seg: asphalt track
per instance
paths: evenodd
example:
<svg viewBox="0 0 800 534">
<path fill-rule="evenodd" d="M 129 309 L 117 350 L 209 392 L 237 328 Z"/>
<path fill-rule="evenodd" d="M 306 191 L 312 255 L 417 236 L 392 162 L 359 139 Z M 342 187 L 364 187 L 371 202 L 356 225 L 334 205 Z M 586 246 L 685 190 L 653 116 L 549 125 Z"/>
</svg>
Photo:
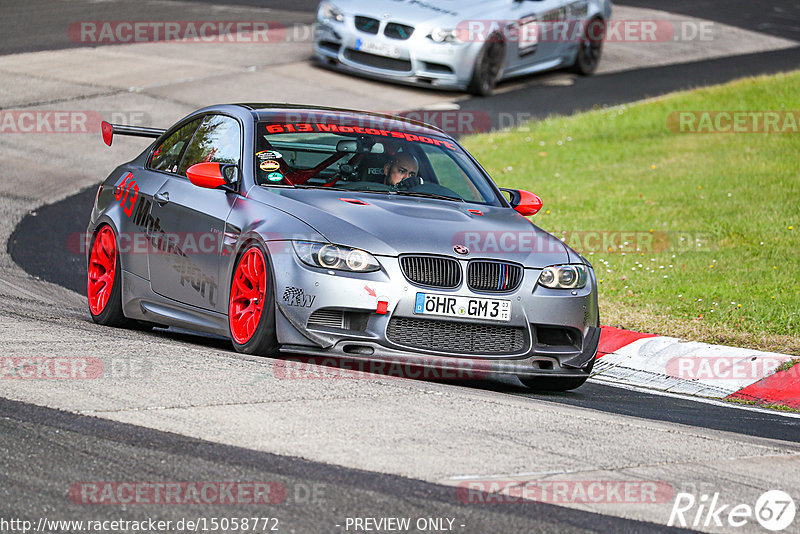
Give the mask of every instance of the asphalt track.
<svg viewBox="0 0 800 534">
<path fill-rule="evenodd" d="M 566 115 L 599 107 L 619 105 L 629 102 L 660 96 L 671 92 L 724 83 L 743 77 L 770 74 L 797 69 L 800 65 L 800 47 L 783 50 L 628 71 L 585 78 L 577 77 L 571 86 L 545 86 L 523 87 L 482 99 L 471 99 L 460 102 L 460 110 L 465 111 L 480 111 L 489 115 L 495 128 L 515 126 L 531 119 L 541 119 L 553 114 Z"/>
<path fill-rule="evenodd" d="M 454 531 L 465 533 L 508 532 L 557 532 L 561 533 L 608 532 L 624 533 L 680 531 L 664 526 L 589 513 L 537 502 L 475 504 L 461 501 L 454 488 L 401 477 L 344 468 L 202 441 L 164 432 L 0 399 L 0 450 L 5 451 L 0 489 L 0 518 L 30 519 L 36 524 L 43 515 L 48 519 L 137 520 L 148 518 L 177 521 L 185 517 L 269 517 L 278 519 L 280 532 L 316 533 L 344 532 L 345 517 L 437 517 L 454 519 Z M 106 480 L 159 481 L 227 481 L 279 483 L 286 488 L 286 501 L 269 505 L 149 505 L 144 507 L 95 506 L 87 512 L 87 504 L 73 502 L 65 504 L 65 496 L 73 484 Z"/>
<path fill-rule="evenodd" d="M 219 10 L 212 6 L 221 2 L 204 1 L 184 2 L 163 2 L 156 0 L 144 0 L 137 2 L 114 0 L 103 2 L 65 2 L 57 0 L 29 0 L 24 2 L 8 2 L 0 8 L 0 36 L 0 55 L 6 54 L 82 47 L 87 45 L 72 40 L 64 29 L 74 22 L 83 21 L 112 21 L 137 20 L 160 21 L 185 20 L 220 20 Z M 275 10 L 263 17 L 283 24 L 296 23 L 309 23 L 313 20 L 314 0 L 273 0 L 265 2 L 254 0 L 249 2 L 240 1 L 221 3 L 249 7 L 261 8 L 268 7 Z M 225 9 L 226 16 L 221 20 L 237 20 L 236 10 Z M 252 20 L 244 16 L 240 16 L 238 20 Z"/>
<path fill-rule="evenodd" d="M 723 82 L 743 76 L 782 71 L 800 67 L 800 48 L 617 73 L 578 79 L 569 87 L 527 87 L 499 94 L 489 98 L 461 101 L 461 109 L 485 111 L 496 117 L 522 110 L 534 117 L 543 117 L 553 113 L 567 114 L 599 106 L 614 105 L 686 88 Z M 603 411 L 759 436 L 790 440 L 800 440 L 800 420 L 751 412 L 731 407 L 700 405 L 683 399 L 657 396 L 590 383 L 576 393 L 545 396 L 545 400 L 567 404 L 591 407 Z M 85 289 L 85 258 L 78 248 L 95 191 L 92 187 L 62 201 L 42 208 L 24 218 L 8 241 L 8 250 L 14 260 L 33 276 L 82 293 Z M 670 7 L 691 16 L 709 16 L 718 11 L 726 23 L 790 38 L 798 36 L 798 19 L 792 18 L 793 9 L 798 10 L 798 3 L 778 1 L 759 18 L 752 15 L 753 6 L 746 2 L 736 2 L 722 10 L 719 2 L 683 3 Z M 279 9 L 291 8 L 308 11 L 308 5 L 279 2 L 270 4 Z M 664 7 L 662 2 L 638 0 L 631 3 L 641 7 L 657 8 Z M 510 392 L 517 395 L 535 395 L 512 388 Z M 197 337 L 199 343 L 214 343 L 206 338 Z M 161 17 L 168 19 L 172 13 L 159 11 Z M 502 391 L 506 386 L 498 383 L 494 389 Z M 124 18 L 124 13 L 115 12 L 116 18 Z M 68 46 L 72 43 L 61 43 L 56 46 Z M 246 1 L 235 4 L 254 5 Z M 72 13 L 64 16 L 80 16 Z"/>
<path fill-rule="evenodd" d="M 58 0 L 29 0 L 2 6 L 3 17 L 0 21 L 0 54 L 60 49 L 83 46 L 70 40 L 63 28 L 76 21 L 85 20 L 126 20 L 130 19 L 165 20 L 191 20 L 193 16 L 198 20 L 211 19 L 215 12 L 213 6 L 220 5 L 272 9 L 271 19 L 283 22 L 312 22 L 318 0 L 229 0 L 222 2 L 211 0 L 186 0 L 172 3 L 147 0 L 136 2 L 113 0 L 88 4 L 83 2 L 64 3 Z M 629 6 L 658 9 L 719 22 L 747 29 L 800 41 L 800 4 L 793 0 L 771 0 L 767 2 L 755 2 L 751 0 L 627 0 L 619 3 Z M 37 31 L 31 31 L 32 20 Z"/>
<path fill-rule="evenodd" d="M 462 385 L 540 400 L 590 408 L 606 412 L 769 438 L 800 442 L 800 418 L 790 418 L 731 407 L 698 403 L 685 398 L 662 396 L 590 383 L 575 391 L 563 394 L 537 394 L 509 383 L 492 382 L 488 383 Z M 77 249 L 80 239 L 80 233 L 84 232 L 89 210 L 94 198 L 95 188 L 91 188 L 57 203 L 43 207 L 25 218 L 17 227 L 7 245 L 12 258 L 28 272 L 44 280 L 55 283 L 82 294 L 85 290 L 85 257 Z M 232 350 L 227 342 L 207 337 L 180 334 L 197 343 Z M 39 244 L 35 248 L 29 245 L 34 241 Z M 174 334 L 163 332 L 167 336 Z"/>
</svg>

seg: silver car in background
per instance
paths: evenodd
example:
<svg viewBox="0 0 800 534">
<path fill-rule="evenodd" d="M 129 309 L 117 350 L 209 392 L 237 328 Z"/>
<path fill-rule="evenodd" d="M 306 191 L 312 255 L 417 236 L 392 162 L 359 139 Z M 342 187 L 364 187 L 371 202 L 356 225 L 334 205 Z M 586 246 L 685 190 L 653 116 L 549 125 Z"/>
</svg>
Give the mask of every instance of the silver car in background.
<svg viewBox="0 0 800 534">
<path fill-rule="evenodd" d="M 313 55 L 318 64 L 349 72 L 401 83 L 467 91 L 479 95 L 489 95 L 500 80 L 558 68 L 570 68 L 583 75 L 592 74 L 597 68 L 601 54 L 606 25 L 611 13 L 610 0 L 370 0 L 325 0 L 318 8 Z"/>
</svg>

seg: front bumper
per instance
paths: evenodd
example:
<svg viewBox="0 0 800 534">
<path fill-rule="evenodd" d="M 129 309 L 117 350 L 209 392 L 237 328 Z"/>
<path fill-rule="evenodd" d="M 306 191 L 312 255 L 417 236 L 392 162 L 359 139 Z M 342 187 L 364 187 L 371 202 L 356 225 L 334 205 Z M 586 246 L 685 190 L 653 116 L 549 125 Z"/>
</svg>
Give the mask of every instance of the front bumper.
<svg viewBox="0 0 800 534">
<path fill-rule="evenodd" d="M 351 18 L 334 25 L 319 21 L 315 30 L 313 58 L 320 65 L 356 74 L 399 83 L 446 89 L 465 90 L 471 78 L 476 58 L 480 48 L 473 43 L 463 44 L 435 43 L 426 37 L 423 30 L 416 32 L 407 40 L 390 39 L 382 35 L 365 34 L 355 28 Z M 392 56 L 363 52 L 363 42 L 369 42 L 397 51 Z"/>
<path fill-rule="evenodd" d="M 592 273 L 585 288 L 569 292 L 568 290 L 551 290 L 537 285 L 540 269 L 525 269 L 521 284 L 512 292 L 494 293 L 477 292 L 466 287 L 466 283 L 455 289 L 429 289 L 413 284 L 404 277 L 397 257 L 378 257 L 383 269 L 374 273 L 355 274 L 315 269 L 301 264 L 291 251 L 291 245 L 274 242 L 269 245 L 276 281 L 277 337 L 284 351 L 312 356 L 339 356 L 357 360 L 404 362 L 425 367 L 453 361 L 482 373 L 517 374 L 518 375 L 574 376 L 586 373 L 583 370 L 595 357 L 599 338 L 596 284 Z M 421 316 L 414 313 L 417 292 L 434 293 L 448 296 L 503 299 L 511 302 L 510 321 L 501 322 L 449 317 Z M 442 329 L 441 339 L 433 341 L 437 346 L 425 346 L 414 342 L 415 336 L 397 336 L 397 322 L 392 329 L 392 320 L 404 320 L 404 324 L 422 325 L 419 338 L 432 339 L 425 335 L 424 325 Z M 454 350 L 461 340 L 451 335 L 474 335 L 477 341 L 470 350 Z M 498 331 L 497 338 L 502 342 L 506 332 L 516 332 L 516 342 L 506 348 L 488 339 Z M 386 313 L 379 313 L 379 302 L 386 302 Z M 467 260 L 458 259 L 462 269 L 466 270 Z M 486 346 L 481 343 L 486 334 Z"/>
</svg>

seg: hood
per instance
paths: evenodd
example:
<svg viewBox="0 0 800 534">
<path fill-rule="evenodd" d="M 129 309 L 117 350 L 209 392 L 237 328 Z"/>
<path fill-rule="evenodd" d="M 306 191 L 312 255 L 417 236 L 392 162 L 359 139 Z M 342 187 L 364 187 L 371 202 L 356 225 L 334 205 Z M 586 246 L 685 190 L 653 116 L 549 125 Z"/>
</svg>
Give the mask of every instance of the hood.
<svg viewBox="0 0 800 534">
<path fill-rule="evenodd" d="M 374 0 L 367 2 L 360 0 L 334 0 L 333 3 L 347 14 L 371 16 L 378 19 L 408 24 L 414 26 L 422 24 L 429 25 L 433 23 L 440 24 L 446 24 L 450 23 L 453 27 L 469 13 L 473 13 L 476 9 L 486 12 L 492 2 L 485 0 Z"/>
<path fill-rule="evenodd" d="M 363 249 L 375 255 L 392 256 L 407 253 L 437 254 L 468 259 L 481 258 L 503 259 L 538 268 L 570 261 L 568 248 L 558 239 L 537 227 L 512 209 L 433 199 L 329 190 L 254 187 L 249 193 L 249 197 L 286 212 L 305 222 L 332 243 Z M 468 255 L 460 256 L 454 252 L 454 245 L 465 245 L 469 250 Z M 472 213 L 468 209 L 478 209 L 482 214 Z"/>
</svg>

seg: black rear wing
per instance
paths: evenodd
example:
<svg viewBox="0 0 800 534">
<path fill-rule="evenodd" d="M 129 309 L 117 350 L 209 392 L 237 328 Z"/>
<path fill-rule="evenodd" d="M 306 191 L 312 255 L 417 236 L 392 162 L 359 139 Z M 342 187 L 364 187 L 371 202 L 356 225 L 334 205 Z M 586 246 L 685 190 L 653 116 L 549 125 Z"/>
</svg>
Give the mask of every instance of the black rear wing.
<svg viewBox="0 0 800 534">
<path fill-rule="evenodd" d="M 108 146 L 112 146 L 113 136 L 115 134 L 139 137 L 156 138 L 160 137 L 166 130 L 162 129 L 134 126 L 111 124 L 105 121 L 102 121 L 101 126 L 102 136 L 104 141 Z"/>
</svg>

